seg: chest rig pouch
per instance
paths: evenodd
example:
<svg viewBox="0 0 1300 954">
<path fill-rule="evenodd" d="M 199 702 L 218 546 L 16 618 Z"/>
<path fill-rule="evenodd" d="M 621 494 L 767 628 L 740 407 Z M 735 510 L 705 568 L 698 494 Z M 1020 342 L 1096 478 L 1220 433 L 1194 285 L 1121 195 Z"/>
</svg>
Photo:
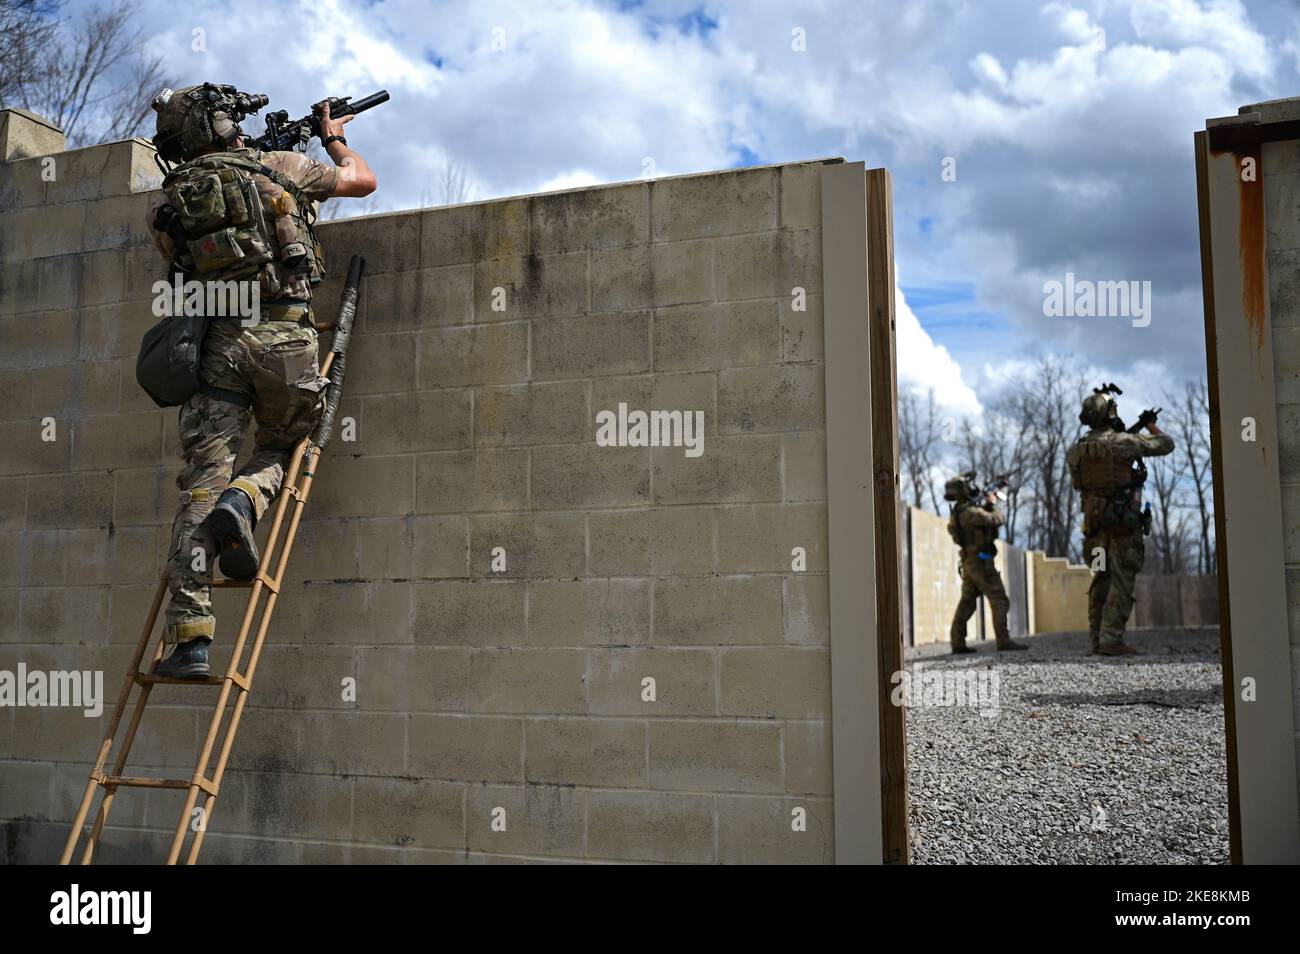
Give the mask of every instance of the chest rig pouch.
<svg viewBox="0 0 1300 954">
<path fill-rule="evenodd" d="M 1140 508 L 1141 478 L 1130 462 L 1120 455 L 1114 445 L 1106 441 L 1085 439 L 1081 444 L 1079 467 L 1080 481 L 1083 499 L 1084 533 L 1088 535 L 1099 532 L 1130 533 L 1143 526 Z"/>
</svg>

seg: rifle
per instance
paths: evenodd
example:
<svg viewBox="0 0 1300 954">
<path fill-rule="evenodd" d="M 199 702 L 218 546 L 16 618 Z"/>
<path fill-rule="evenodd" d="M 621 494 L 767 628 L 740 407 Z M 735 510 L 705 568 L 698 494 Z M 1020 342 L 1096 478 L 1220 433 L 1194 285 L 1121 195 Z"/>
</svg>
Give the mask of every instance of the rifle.
<svg viewBox="0 0 1300 954">
<path fill-rule="evenodd" d="M 991 495 L 996 495 L 1004 500 L 1006 496 L 1004 491 L 1011 485 L 1011 478 L 1018 474 L 1020 467 L 1012 471 L 996 476 L 987 485 L 982 488 L 976 483 L 977 473 L 972 470 L 959 475 L 966 483 L 970 492 L 971 499 L 985 501 Z"/>
<path fill-rule="evenodd" d="M 1163 408 L 1151 408 L 1143 411 L 1140 415 L 1136 423 L 1127 429 L 1127 433 L 1133 434 L 1137 434 L 1148 424 L 1155 424 L 1159 414 Z"/>
<path fill-rule="evenodd" d="M 351 97 L 331 97 L 313 105 L 310 114 L 290 123 L 287 110 L 280 110 L 269 113 L 265 118 L 266 130 L 263 136 L 250 140 L 247 145 L 264 152 L 298 150 L 303 152 L 311 138 L 320 138 L 323 107 L 328 102 L 331 118 L 336 119 L 345 116 L 358 114 L 388 101 L 390 97 L 386 90 L 382 90 L 351 103 Z"/>
</svg>

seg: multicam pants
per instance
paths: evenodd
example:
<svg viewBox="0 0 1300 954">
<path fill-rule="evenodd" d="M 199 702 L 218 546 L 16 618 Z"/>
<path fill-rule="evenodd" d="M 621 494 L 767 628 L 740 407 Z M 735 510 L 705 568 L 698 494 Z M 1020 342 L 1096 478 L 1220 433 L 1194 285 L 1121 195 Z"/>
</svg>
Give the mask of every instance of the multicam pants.
<svg viewBox="0 0 1300 954">
<path fill-rule="evenodd" d="M 1135 601 L 1135 578 L 1144 565 L 1145 545 L 1141 529 L 1120 534 L 1099 533 L 1085 537 L 1083 555 L 1085 562 L 1094 566 L 1099 550 L 1105 554 L 1105 569 L 1095 573 L 1089 591 L 1089 624 L 1091 640 L 1094 648 L 1100 644 L 1116 645 L 1122 643 L 1127 622 Z"/>
<path fill-rule="evenodd" d="M 180 449 L 185 465 L 176 482 L 181 492 L 179 510 L 174 521 L 167 570 L 171 598 L 165 613 L 167 641 L 182 641 L 214 634 L 210 586 L 218 550 L 202 524 L 228 486 L 247 491 L 260 518 L 278 494 L 288 459 L 296 443 L 316 426 L 324 404 L 324 381 L 318 370 L 317 336 L 308 306 L 263 304 L 261 322 L 245 328 L 238 319 L 213 319 L 204 343 L 200 378 L 210 386 L 253 396 L 250 409 L 196 392 L 179 410 Z M 232 471 L 252 417 L 257 423 L 252 454 L 232 481 Z"/>
<path fill-rule="evenodd" d="M 1009 642 L 1008 615 L 1010 604 L 1000 575 L 992 559 L 982 560 L 978 555 L 962 556 L 961 564 L 963 584 L 961 596 L 955 613 L 950 633 L 950 643 L 955 648 L 965 645 L 967 625 L 977 606 L 978 597 L 983 594 L 989 602 L 997 646 L 1004 646 Z"/>
</svg>

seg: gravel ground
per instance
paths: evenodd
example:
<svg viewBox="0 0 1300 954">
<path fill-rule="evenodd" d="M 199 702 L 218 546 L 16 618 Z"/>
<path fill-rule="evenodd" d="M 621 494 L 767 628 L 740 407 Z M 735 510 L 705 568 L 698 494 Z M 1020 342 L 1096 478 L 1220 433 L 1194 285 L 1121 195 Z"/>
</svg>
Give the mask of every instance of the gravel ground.
<svg viewBox="0 0 1300 954">
<path fill-rule="evenodd" d="M 1130 632 L 1128 640 L 1144 654 L 1124 659 L 1087 656 L 1087 634 L 1051 634 L 1027 638 L 1030 652 L 998 655 L 989 641 L 974 656 L 952 657 L 945 646 L 929 646 L 908 652 L 908 669 L 943 675 L 990 669 L 998 674 L 997 716 L 969 707 L 910 706 L 907 715 L 911 847 L 914 863 L 1226 864 L 1228 860 L 1228 809 L 1219 638 L 1217 629 Z"/>
</svg>

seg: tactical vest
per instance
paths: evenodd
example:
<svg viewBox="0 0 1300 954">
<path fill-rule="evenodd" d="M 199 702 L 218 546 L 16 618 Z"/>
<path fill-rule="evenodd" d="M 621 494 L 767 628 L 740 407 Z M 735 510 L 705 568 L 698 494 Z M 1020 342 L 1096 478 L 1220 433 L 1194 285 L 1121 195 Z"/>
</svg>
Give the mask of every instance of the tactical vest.
<svg viewBox="0 0 1300 954">
<path fill-rule="evenodd" d="M 173 265 L 185 274 L 204 281 L 225 281 L 258 277 L 262 301 L 280 298 L 296 283 L 317 284 L 325 274 L 323 254 L 314 231 L 315 207 L 309 197 L 283 176 L 258 161 L 258 153 L 250 148 L 203 155 L 174 169 L 162 182 L 166 202 L 158 211 L 157 225 L 171 236 L 174 248 Z"/>
<path fill-rule="evenodd" d="M 1140 501 L 1140 489 L 1136 486 L 1132 463 L 1121 456 L 1115 446 L 1107 441 L 1085 439 L 1079 441 L 1079 482 L 1082 498 L 1085 535 L 1104 530 L 1121 533 L 1131 532 L 1141 526 Z"/>
<path fill-rule="evenodd" d="M 976 505 L 969 500 L 958 504 L 952 508 L 948 524 L 948 531 L 955 544 L 964 550 L 968 547 L 974 547 L 976 552 L 996 553 L 997 527 L 962 527 L 961 516 L 963 512 Z"/>
</svg>

